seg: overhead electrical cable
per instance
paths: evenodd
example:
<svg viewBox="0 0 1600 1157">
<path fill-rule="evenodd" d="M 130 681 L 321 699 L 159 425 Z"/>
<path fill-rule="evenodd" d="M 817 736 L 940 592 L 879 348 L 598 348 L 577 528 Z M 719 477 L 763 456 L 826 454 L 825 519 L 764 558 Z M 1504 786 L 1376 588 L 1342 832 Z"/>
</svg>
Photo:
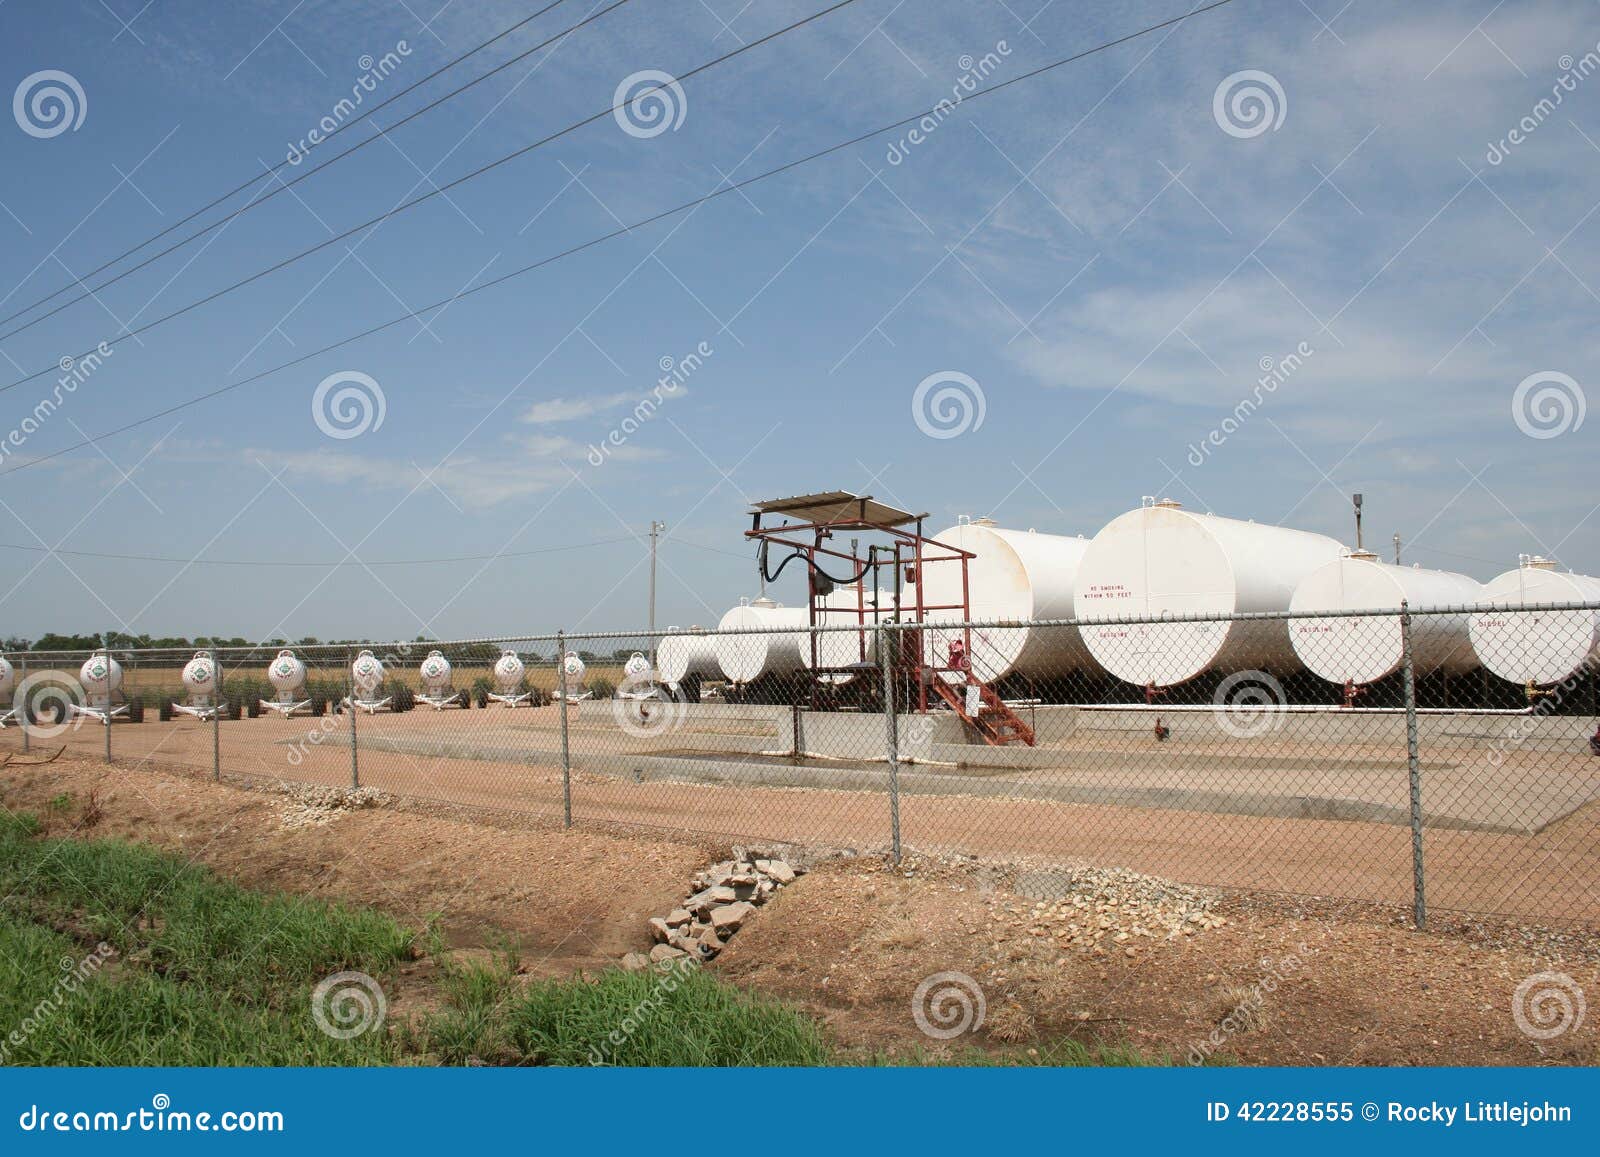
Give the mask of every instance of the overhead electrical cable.
<svg viewBox="0 0 1600 1157">
<path fill-rule="evenodd" d="M 104 289 L 145 268 L 203 236 L 225 226 L 245 213 L 257 207 L 427 113 L 532 54 L 572 35 L 575 31 L 626 4 L 632 0 L 615 0 L 611 4 L 479 76 L 414 111 L 386 128 L 380 127 L 375 135 L 355 144 L 344 152 L 328 158 L 289 181 L 283 181 L 229 213 L 95 286 L 87 288 L 78 296 L 0 335 L 0 342 L 21 333 L 80 302 L 93 298 Z M 275 175 L 281 164 L 268 172 Z M 81 285 L 92 273 L 78 280 Z"/>
<path fill-rule="evenodd" d="M 517 551 L 500 551 L 491 553 L 402 559 L 366 560 L 348 557 L 323 561 L 305 560 L 209 558 L 61 549 L 36 544 L 0 543 L 0 549 L 100 560 L 160 563 L 185 566 L 219 566 L 257 568 L 273 567 L 331 569 L 346 567 L 394 567 L 496 561 L 575 551 L 626 543 L 642 544 L 644 536 L 629 534 L 576 543 Z M 662 538 L 662 544 L 683 545 L 744 560 L 746 555 L 687 540 Z"/>
<path fill-rule="evenodd" d="M 164 563 L 188 566 L 201 565 L 259 568 L 276 567 L 329 569 L 348 566 L 368 567 L 420 566 L 438 564 L 492 561 L 587 549 L 627 542 L 639 542 L 639 535 L 625 535 L 586 542 L 512 552 L 485 554 L 373 561 L 350 558 L 324 561 L 268 559 L 215 559 L 59 549 L 29 544 L 0 543 L 0 549 L 105 560 Z"/>
<path fill-rule="evenodd" d="M 325 239 L 319 243 L 164 315 L 105 340 L 71 358 L 74 362 L 138 336 L 201 307 L 367 229 L 371 228 L 535 150 L 562 138 L 581 128 L 730 60 L 852 4 L 858 0 L 838 0 L 831 6 L 711 60 L 677 77 L 669 83 L 656 85 L 501 157 L 430 191 L 398 205 L 387 212 Z M 3 392 L 59 371 L 60 361 L 0 387 Z"/>
<path fill-rule="evenodd" d="M 726 183 L 709 193 L 594 238 L 486 282 L 227 385 L 222 386 L 133 421 L 0 471 L 1 478 L 139 427 L 237 389 L 456 302 L 462 298 L 483 292 L 550 264 L 695 207 L 920 120 L 939 110 L 939 105 L 879 127 L 738 182 Z M 1150 26 L 966 95 L 962 103 L 971 102 L 1051 71 L 1223 7 L 1234 0 L 1217 0 L 1181 15 Z"/>
<path fill-rule="evenodd" d="M 84 274 L 74 276 L 73 280 L 0 320 L 0 325 L 6 325 L 76 287 L 180 228 L 212 209 L 265 179 L 269 180 L 285 167 L 297 163 L 287 158 L 270 168 L 255 175 L 163 229 Z M 353 127 L 459 64 L 559 6 L 565 0 L 554 0 L 528 16 L 442 65 L 429 74 L 347 121 L 340 124 L 302 151 L 302 157 Z M 261 203 L 289 186 L 353 153 L 363 145 L 371 143 L 406 121 L 401 121 L 387 129 L 379 128 L 374 136 L 314 168 L 295 180 L 279 186 L 271 192 L 249 202 L 243 207 L 149 259 L 55 310 L 36 318 L 19 328 L 0 336 L 1 340 L 20 332 L 94 293 L 179 247 L 226 223 L 253 206 Z M 491 72 L 441 98 L 445 100 L 555 41 L 620 5 L 614 4 L 609 8 L 593 14 L 586 20 L 512 58 Z M 435 106 L 436 102 L 408 116 L 409 120 Z"/>
</svg>

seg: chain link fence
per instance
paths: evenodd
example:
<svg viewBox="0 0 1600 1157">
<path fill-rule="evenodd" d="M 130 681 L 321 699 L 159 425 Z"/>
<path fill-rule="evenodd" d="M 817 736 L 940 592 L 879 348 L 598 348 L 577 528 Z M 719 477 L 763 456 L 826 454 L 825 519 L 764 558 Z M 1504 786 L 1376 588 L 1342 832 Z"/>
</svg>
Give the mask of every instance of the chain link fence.
<svg viewBox="0 0 1600 1157">
<path fill-rule="evenodd" d="M 959 853 L 1023 863 L 1046 875 L 1086 863 L 1128 868 L 1190 883 L 1406 906 L 1420 925 L 1430 909 L 1600 926 L 1599 604 L 1085 621 L 909 624 L 832 614 L 811 628 L 802 609 L 750 631 L 532 635 L 458 642 L 10 654 L 12 692 L 0 741 L 8 759 L 54 754 L 347 787 L 532 814 L 556 823 L 621 825 L 884 852 Z"/>
</svg>

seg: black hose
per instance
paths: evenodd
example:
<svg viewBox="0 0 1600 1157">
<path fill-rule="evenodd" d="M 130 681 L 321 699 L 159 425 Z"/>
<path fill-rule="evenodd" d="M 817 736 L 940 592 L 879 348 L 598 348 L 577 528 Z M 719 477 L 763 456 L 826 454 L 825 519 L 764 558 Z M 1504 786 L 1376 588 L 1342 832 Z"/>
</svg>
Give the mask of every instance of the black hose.
<svg viewBox="0 0 1600 1157">
<path fill-rule="evenodd" d="M 769 542 L 764 540 L 758 550 L 758 572 L 765 583 L 774 583 L 788 564 L 796 558 L 802 557 L 806 553 L 798 548 L 783 559 L 775 571 L 769 572 L 768 568 Z M 811 570 L 832 582 L 836 586 L 850 586 L 859 581 L 870 569 L 870 565 L 863 565 L 854 576 L 847 579 L 841 579 L 831 575 L 819 565 L 812 561 Z"/>
</svg>

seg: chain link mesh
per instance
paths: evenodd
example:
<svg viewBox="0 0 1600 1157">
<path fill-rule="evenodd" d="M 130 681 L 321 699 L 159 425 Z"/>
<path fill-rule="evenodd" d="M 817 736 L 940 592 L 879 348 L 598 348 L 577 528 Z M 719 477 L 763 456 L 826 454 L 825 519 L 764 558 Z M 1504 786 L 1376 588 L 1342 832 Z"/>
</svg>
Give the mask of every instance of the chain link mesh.
<svg viewBox="0 0 1600 1157">
<path fill-rule="evenodd" d="M 59 653 L 13 653 L 12 711 L 0 738 L 8 751 L 190 768 L 205 774 L 376 789 L 396 795 L 527 813 L 555 823 L 626 825 L 879 852 L 960 853 L 1066 870 L 1080 863 L 1125 867 L 1184 882 L 1417 907 L 1503 917 L 1600 925 L 1600 766 L 1596 666 L 1600 605 L 1427 609 L 1298 617 L 1279 615 L 1003 624 L 857 624 L 726 632 L 559 634 L 451 642 Z M 184 676 L 202 656 L 220 669 L 220 682 Z"/>
</svg>

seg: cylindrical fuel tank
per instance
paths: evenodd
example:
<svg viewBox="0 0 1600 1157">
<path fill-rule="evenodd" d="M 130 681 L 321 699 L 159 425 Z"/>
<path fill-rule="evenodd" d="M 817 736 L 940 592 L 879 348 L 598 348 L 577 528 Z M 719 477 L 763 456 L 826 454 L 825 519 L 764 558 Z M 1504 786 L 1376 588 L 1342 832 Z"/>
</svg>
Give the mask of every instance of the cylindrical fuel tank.
<svg viewBox="0 0 1600 1157">
<path fill-rule="evenodd" d="M 1544 685 L 1562 682 L 1593 659 L 1600 660 L 1600 609 L 1553 611 L 1485 612 L 1472 615 L 1469 623 L 1470 639 L 1482 665 L 1495 674 L 1514 683 Z M 1556 562 L 1536 556 L 1524 556 L 1519 567 L 1496 577 L 1483 587 L 1482 603 L 1511 607 L 1575 602 L 1600 603 L 1600 578 L 1556 570 Z"/>
<path fill-rule="evenodd" d="M 1317 568 L 1339 559 L 1345 550 L 1335 539 L 1314 533 L 1186 511 L 1178 503 L 1146 499 L 1146 504 L 1111 521 L 1093 537 L 1078 569 L 1073 602 L 1085 641 L 1099 664 L 1115 677 L 1133 684 L 1161 687 L 1182 683 L 1208 670 L 1296 670 L 1300 665 L 1284 620 L 1095 624 L 1091 620 L 1286 611 L 1298 583 Z"/>
<path fill-rule="evenodd" d="M 1399 610 L 1402 600 L 1412 609 L 1476 605 L 1482 597 L 1482 585 L 1470 577 L 1452 572 L 1404 567 L 1381 562 L 1371 552 L 1353 552 L 1308 574 L 1297 586 L 1289 607 L 1295 614 L 1361 610 Z M 1299 658 L 1310 671 L 1331 683 L 1365 685 L 1382 679 L 1402 667 L 1403 653 L 1400 617 L 1396 614 L 1354 617 L 1296 618 L 1289 621 L 1290 638 Z M 1413 665 L 1417 673 L 1463 674 L 1479 665 L 1470 640 L 1467 613 L 1412 615 L 1411 626 Z"/>
</svg>

